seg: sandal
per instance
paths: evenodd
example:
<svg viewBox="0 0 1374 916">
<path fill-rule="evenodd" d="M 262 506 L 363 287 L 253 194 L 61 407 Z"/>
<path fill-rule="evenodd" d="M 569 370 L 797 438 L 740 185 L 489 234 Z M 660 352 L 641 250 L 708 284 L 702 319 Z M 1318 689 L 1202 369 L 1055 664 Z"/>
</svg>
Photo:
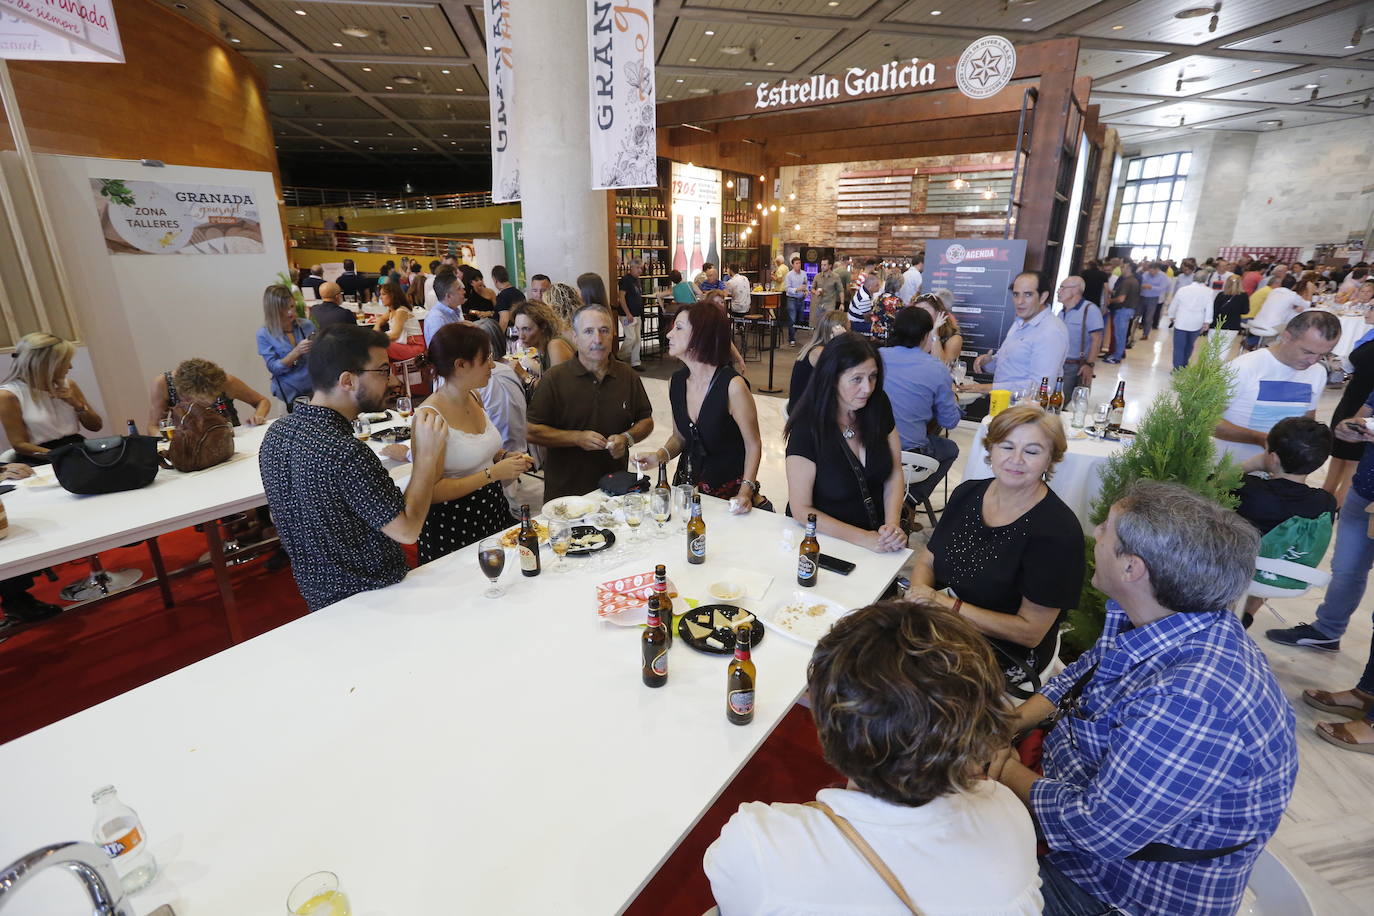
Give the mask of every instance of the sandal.
<svg viewBox="0 0 1374 916">
<path fill-rule="evenodd" d="M 1363 719 L 1374 707 L 1374 697 L 1354 687 L 1351 691 L 1362 705 L 1336 704 L 1334 695 L 1330 692 L 1310 689 L 1303 691 L 1302 698 L 1305 704 L 1331 714 L 1345 717 L 1352 720 Z"/>
<path fill-rule="evenodd" d="M 1374 741 L 1363 743 L 1358 742 L 1349 732 L 1348 727 L 1345 723 L 1317 723 L 1315 730 L 1320 738 L 1342 749 L 1364 754 L 1374 754 Z"/>
</svg>

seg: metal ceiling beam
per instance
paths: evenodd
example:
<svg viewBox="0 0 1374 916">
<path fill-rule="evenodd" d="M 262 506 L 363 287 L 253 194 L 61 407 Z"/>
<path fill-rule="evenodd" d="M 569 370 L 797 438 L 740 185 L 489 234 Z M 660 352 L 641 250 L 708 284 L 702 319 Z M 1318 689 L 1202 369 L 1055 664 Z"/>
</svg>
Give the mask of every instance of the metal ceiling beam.
<svg viewBox="0 0 1374 916">
<path fill-rule="evenodd" d="M 484 61 L 476 61 L 466 57 L 394 55 L 359 53 L 329 53 L 319 52 L 318 56 L 332 63 L 438 67 L 486 66 Z M 292 56 L 282 51 L 254 50 L 239 50 L 240 54 L 251 59 L 278 59 Z"/>
<path fill-rule="evenodd" d="M 471 5 L 449 0 L 442 0 L 439 4 L 464 49 L 476 68 L 479 80 L 486 86 L 486 44 L 479 25 L 483 20 L 480 13 L 474 18 L 469 9 Z"/>
</svg>

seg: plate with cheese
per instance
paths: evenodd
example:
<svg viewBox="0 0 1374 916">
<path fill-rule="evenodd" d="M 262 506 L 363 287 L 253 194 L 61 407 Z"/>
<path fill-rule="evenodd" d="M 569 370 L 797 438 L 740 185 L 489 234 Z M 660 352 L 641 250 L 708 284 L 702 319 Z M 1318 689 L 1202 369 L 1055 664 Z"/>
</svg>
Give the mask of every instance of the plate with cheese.
<svg viewBox="0 0 1374 916">
<path fill-rule="evenodd" d="M 686 644 L 703 653 L 719 655 L 733 655 L 736 639 L 736 627 L 745 621 L 751 624 L 750 647 L 756 647 L 764 637 L 764 624 L 747 610 L 728 604 L 709 604 L 700 606 L 682 615 L 678 621 L 677 633 Z"/>
</svg>

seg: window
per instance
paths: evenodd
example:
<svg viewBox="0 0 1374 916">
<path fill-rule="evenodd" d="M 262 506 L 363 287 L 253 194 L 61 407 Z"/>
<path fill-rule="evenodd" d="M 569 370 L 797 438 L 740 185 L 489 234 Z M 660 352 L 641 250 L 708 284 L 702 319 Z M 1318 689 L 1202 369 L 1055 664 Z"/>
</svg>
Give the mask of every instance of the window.
<svg viewBox="0 0 1374 916">
<path fill-rule="evenodd" d="M 1118 245 L 1131 245 L 1136 260 L 1168 258 L 1175 243 L 1176 224 L 1191 159 L 1191 152 L 1178 152 L 1133 159 L 1128 162 L 1115 238 Z"/>
</svg>

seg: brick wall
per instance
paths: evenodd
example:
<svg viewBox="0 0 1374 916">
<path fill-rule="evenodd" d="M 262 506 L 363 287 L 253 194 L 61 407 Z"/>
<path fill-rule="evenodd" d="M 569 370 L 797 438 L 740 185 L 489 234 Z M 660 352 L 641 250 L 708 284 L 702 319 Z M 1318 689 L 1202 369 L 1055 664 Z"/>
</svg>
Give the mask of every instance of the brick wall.
<svg viewBox="0 0 1374 916">
<path fill-rule="evenodd" d="M 928 170 L 943 167 L 975 167 L 1007 162 L 1012 157 L 1009 152 L 964 155 L 787 166 L 780 169 L 781 187 L 780 203 L 786 206 L 786 214 L 779 214 L 776 234 L 783 243 L 798 242 L 829 246 L 839 234 L 836 207 L 838 182 L 842 172 L 913 168 L 917 170 L 913 183 L 911 211 L 906 214 L 880 216 L 877 251 L 848 250 L 851 255 L 876 254 L 902 256 L 922 247 L 920 240 L 893 240 L 893 226 L 940 224 L 940 237 L 955 237 L 954 221 L 961 218 L 1003 216 L 1005 211 L 956 214 L 923 214 L 929 179 Z M 1001 236 L 1001 232 L 983 233 L 964 233 L 959 235 L 976 237 Z"/>
</svg>

